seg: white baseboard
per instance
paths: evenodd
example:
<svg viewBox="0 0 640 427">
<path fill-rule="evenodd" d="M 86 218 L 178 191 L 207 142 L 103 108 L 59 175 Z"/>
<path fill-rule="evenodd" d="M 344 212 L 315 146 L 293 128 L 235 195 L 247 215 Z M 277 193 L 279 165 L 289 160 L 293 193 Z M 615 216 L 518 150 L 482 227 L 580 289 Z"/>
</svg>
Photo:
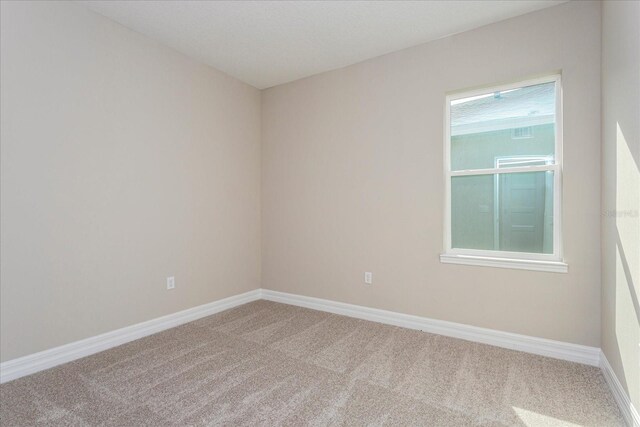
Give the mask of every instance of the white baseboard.
<svg viewBox="0 0 640 427">
<path fill-rule="evenodd" d="M 9 381 L 99 352 L 149 335 L 223 311 L 261 298 L 261 290 L 257 289 L 249 292 L 233 296 L 192 308 L 92 337 L 15 359 L 0 364 L 0 384 Z"/>
<path fill-rule="evenodd" d="M 600 349 L 598 348 L 505 332 L 456 323 L 361 306 L 263 289 L 262 298 L 267 300 L 289 304 L 347 316 L 447 336 L 535 354 L 599 367 L 600 359 Z"/>
<path fill-rule="evenodd" d="M 637 410 L 633 405 L 630 399 L 616 375 L 603 352 L 601 352 L 600 366 L 603 372 L 605 379 L 608 384 L 625 420 L 629 426 L 640 427 L 640 416 Z"/>
<path fill-rule="evenodd" d="M 106 333 L 5 362 L 0 364 L 0 384 L 9 381 L 112 348 L 131 341 L 256 300 L 262 299 L 319 310 L 361 319 L 408 328 L 461 339 L 594 366 L 600 366 L 616 400 L 626 419 L 631 425 L 640 427 L 638 412 L 633 406 L 601 350 L 597 348 L 516 334 L 461 324 L 322 299 L 262 289 L 252 291 L 227 298 Z"/>
</svg>

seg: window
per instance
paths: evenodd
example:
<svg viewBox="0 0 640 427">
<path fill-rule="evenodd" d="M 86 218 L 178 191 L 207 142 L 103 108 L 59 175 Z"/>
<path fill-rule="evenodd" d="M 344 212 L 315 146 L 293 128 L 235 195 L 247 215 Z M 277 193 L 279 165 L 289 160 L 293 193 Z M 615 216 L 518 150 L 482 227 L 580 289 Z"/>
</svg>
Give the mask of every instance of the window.
<svg viewBox="0 0 640 427">
<path fill-rule="evenodd" d="M 561 197 L 562 135 L 561 82 L 559 75 L 481 90 L 446 96 L 445 169 L 446 173 L 445 252 L 441 256 L 441 262 L 561 272 L 567 272 L 567 266 L 562 259 L 561 236 Z"/>
</svg>

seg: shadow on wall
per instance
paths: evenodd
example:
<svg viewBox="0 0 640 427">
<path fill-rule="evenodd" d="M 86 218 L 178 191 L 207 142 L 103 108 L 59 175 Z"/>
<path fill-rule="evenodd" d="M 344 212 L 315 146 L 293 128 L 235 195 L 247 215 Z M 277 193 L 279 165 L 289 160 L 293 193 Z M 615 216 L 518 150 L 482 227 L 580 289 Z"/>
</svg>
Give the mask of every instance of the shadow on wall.
<svg viewBox="0 0 640 427">
<path fill-rule="evenodd" d="M 617 230 L 617 252 L 620 258 L 620 259 L 624 273 L 626 284 L 628 285 L 629 293 L 632 302 L 636 317 L 637 322 L 640 327 L 640 305 L 638 299 L 637 290 L 637 286 L 633 279 L 630 268 L 628 260 L 624 250 L 624 246 L 621 239 L 619 230 Z M 635 218 L 640 222 L 640 217 L 636 213 Z"/>
</svg>

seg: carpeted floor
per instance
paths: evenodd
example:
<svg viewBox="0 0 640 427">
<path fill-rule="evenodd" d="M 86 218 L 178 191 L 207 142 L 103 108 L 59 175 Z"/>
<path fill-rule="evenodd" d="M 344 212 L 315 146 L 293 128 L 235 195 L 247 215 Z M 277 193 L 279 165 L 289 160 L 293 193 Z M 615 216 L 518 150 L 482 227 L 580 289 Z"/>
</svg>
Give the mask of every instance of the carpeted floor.
<svg viewBox="0 0 640 427">
<path fill-rule="evenodd" d="M 311 310 L 259 300 L 44 372 L 0 385 L 0 422 L 3 426 L 40 425 L 117 425 L 121 426 L 216 425 L 425 425 L 440 426 L 561 425 L 622 426 L 623 422 L 602 375 L 597 368 Z"/>
</svg>

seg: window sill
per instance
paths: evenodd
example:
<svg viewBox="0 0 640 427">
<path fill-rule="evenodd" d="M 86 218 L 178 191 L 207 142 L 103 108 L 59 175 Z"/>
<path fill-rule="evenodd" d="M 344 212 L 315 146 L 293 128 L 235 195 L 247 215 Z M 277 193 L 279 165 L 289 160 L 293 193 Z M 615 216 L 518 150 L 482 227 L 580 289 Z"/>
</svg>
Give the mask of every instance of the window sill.
<svg viewBox="0 0 640 427">
<path fill-rule="evenodd" d="M 540 271 L 562 273 L 568 273 L 568 264 L 560 261 L 549 261 L 490 257 L 470 255 L 450 254 L 441 254 L 440 259 L 441 263 L 457 264 L 477 266 L 494 267 L 499 268 L 518 269 Z"/>
</svg>

